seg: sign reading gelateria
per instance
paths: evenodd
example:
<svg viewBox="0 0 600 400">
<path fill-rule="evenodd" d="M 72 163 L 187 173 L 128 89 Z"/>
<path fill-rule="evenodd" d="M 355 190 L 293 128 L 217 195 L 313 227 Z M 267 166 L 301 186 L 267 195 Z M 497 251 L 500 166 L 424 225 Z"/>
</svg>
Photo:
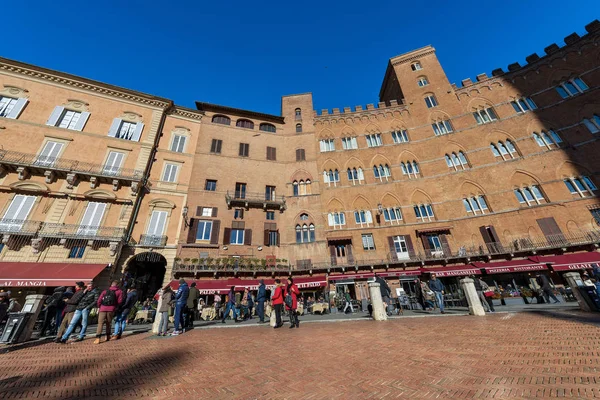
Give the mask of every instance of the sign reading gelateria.
<svg viewBox="0 0 600 400">
<path fill-rule="evenodd" d="M 48 286 L 46 281 L 36 280 L 13 280 L 9 281 L 5 280 L 4 281 L 0 281 L 0 287 L 43 287 Z"/>
</svg>

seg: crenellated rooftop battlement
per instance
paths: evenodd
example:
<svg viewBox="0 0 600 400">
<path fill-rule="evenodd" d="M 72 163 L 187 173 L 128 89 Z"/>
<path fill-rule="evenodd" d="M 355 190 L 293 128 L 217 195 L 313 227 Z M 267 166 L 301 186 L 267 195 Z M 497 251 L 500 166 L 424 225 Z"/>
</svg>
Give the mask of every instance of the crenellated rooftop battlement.
<svg viewBox="0 0 600 400">
<path fill-rule="evenodd" d="M 391 100 L 388 102 L 369 103 L 364 108 L 362 105 L 358 105 L 353 108 L 351 107 L 343 107 L 340 111 L 340 108 L 333 108 L 331 113 L 328 109 L 321 109 L 320 113 L 315 109 L 315 117 L 321 117 L 341 115 L 348 115 L 367 112 L 371 111 L 375 111 L 387 109 L 392 109 L 405 108 L 406 106 L 405 102 L 403 101 L 399 103 L 397 100 Z"/>
<path fill-rule="evenodd" d="M 564 38 L 565 45 L 561 47 L 555 43 L 553 43 L 544 49 L 545 55 L 540 56 L 536 53 L 531 54 L 525 58 L 527 64 L 522 66 L 517 62 L 507 65 L 507 72 L 500 68 L 495 69 L 491 72 L 492 76 L 488 78 L 487 74 L 483 73 L 476 76 L 476 82 L 472 82 L 471 78 L 462 79 L 460 88 L 455 84 L 451 84 L 455 90 L 468 87 L 477 83 L 488 79 L 518 72 L 531 66 L 560 51 L 567 47 L 576 43 L 580 40 L 595 32 L 600 31 L 600 21 L 596 19 L 584 27 L 588 34 L 581 36 L 576 33 L 572 33 Z"/>
</svg>

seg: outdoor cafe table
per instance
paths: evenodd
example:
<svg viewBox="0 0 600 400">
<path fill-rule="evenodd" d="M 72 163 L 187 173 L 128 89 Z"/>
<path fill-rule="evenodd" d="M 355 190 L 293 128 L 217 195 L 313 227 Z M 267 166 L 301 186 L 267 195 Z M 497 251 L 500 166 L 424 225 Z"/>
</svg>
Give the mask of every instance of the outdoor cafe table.
<svg viewBox="0 0 600 400">
<path fill-rule="evenodd" d="M 318 313 L 323 314 L 327 312 L 328 308 L 326 303 L 315 303 L 310 307 L 313 314 Z"/>
<path fill-rule="evenodd" d="M 134 320 L 136 321 L 141 320 L 147 321 L 151 321 L 154 315 L 155 310 L 141 310 L 136 313 Z"/>
<path fill-rule="evenodd" d="M 202 310 L 201 319 L 207 321 L 215 319 L 216 315 L 216 311 L 214 307 L 207 307 Z"/>
</svg>

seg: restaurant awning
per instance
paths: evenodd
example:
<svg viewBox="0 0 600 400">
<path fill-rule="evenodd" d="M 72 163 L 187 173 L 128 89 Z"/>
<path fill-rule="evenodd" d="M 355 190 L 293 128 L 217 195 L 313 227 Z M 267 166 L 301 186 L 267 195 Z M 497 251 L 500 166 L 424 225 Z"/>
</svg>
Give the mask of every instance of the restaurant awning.
<svg viewBox="0 0 600 400">
<path fill-rule="evenodd" d="M 367 279 L 375 277 L 375 273 L 371 272 L 365 272 L 363 273 L 334 274 L 329 275 L 329 280 L 332 281 L 350 280 L 361 279 Z M 396 270 L 380 272 L 375 272 L 380 276 L 385 278 L 388 277 L 415 276 L 421 275 L 422 271 L 421 269 L 411 269 L 413 270 L 405 269 L 407 270 L 399 269 L 401 270 Z"/>
<path fill-rule="evenodd" d="M 396 270 L 383 272 L 379 272 L 376 274 L 382 277 L 391 277 L 412 276 L 418 276 L 422 273 L 421 269 L 414 269 L 410 270 Z"/>
<path fill-rule="evenodd" d="M 583 253 L 576 253 L 552 256 L 543 256 L 529 257 L 533 260 L 535 260 L 540 263 L 550 264 L 554 271 L 565 271 L 572 270 L 591 269 L 595 263 L 600 265 L 600 253 L 596 252 L 585 252 Z"/>
<path fill-rule="evenodd" d="M 535 262 L 528 259 L 523 259 L 521 260 L 512 260 L 489 263 L 477 262 L 472 262 L 471 264 L 478 268 L 484 269 L 487 274 L 513 273 L 547 270 L 547 264 Z"/>
<path fill-rule="evenodd" d="M 370 272 L 366 272 L 364 273 L 359 273 L 337 274 L 333 274 L 329 275 L 329 280 L 332 281 L 346 280 L 361 279 L 366 279 L 374 277 L 374 273 Z"/>
<path fill-rule="evenodd" d="M 196 287 L 200 292 L 201 295 L 217 294 L 227 294 L 233 285 L 236 291 L 242 291 L 246 288 L 253 291 L 258 289 L 259 283 L 259 279 L 252 279 L 230 278 L 229 279 L 203 280 L 199 280 L 185 279 L 189 286 L 196 281 Z M 328 284 L 325 276 L 313 276 L 311 277 L 294 277 L 294 283 L 301 289 L 324 287 Z M 264 279 L 266 287 L 274 286 L 276 280 L 272 279 Z M 170 285 L 173 290 L 177 290 L 179 286 L 179 280 L 173 280 Z M 280 278 L 284 284 L 286 282 L 285 278 Z"/>
<path fill-rule="evenodd" d="M 108 264 L 62 263 L 35 263 L 13 262 L 0 262 L 0 287 L 47 287 L 74 286 L 76 281 L 82 281 L 87 282 L 92 280 L 106 268 Z"/>
<path fill-rule="evenodd" d="M 464 265 L 462 266 L 457 266 L 434 268 L 426 268 L 422 269 L 423 272 L 430 273 L 434 273 L 436 276 L 441 277 L 465 276 L 468 275 L 477 275 L 481 274 L 480 268 L 474 267 L 470 265 Z"/>
</svg>

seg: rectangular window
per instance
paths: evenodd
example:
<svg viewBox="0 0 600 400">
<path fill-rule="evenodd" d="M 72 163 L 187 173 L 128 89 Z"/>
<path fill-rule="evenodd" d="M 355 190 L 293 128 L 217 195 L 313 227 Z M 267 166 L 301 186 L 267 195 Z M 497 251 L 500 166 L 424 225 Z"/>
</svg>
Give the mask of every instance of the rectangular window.
<svg viewBox="0 0 600 400">
<path fill-rule="evenodd" d="M 114 176 L 119 174 L 124 158 L 124 153 L 114 151 L 110 151 L 108 155 L 107 159 L 103 167 L 102 174 L 107 175 Z"/>
<path fill-rule="evenodd" d="M 346 225 L 345 214 L 342 212 L 335 212 L 333 213 L 329 213 L 328 216 L 328 222 L 329 226 L 336 227 L 341 227 L 342 225 Z"/>
<path fill-rule="evenodd" d="M 398 131 L 394 131 L 390 134 L 392 134 L 393 142 L 396 143 L 405 143 L 409 142 L 408 136 L 406 130 L 402 130 Z"/>
<path fill-rule="evenodd" d="M 0 221 L 0 230 L 4 232 L 18 232 L 22 227 L 24 222 L 27 218 L 36 200 L 36 196 L 15 195 L 7 209 L 3 217 Z"/>
<path fill-rule="evenodd" d="M 587 127 L 590 132 L 594 134 L 600 132 L 600 117 L 597 115 L 593 115 L 593 118 L 583 120 L 583 124 Z"/>
<path fill-rule="evenodd" d="M 151 215 L 149 223 L 146 232 L 146 234 L 141 244 L 146 245 L 153 245 L 158 246 L 162 244 L 162 238 L 164 234 L 164 231 L 168 214 L 168 211 L 153 211 Z"/>
<path fill-rule="evenodd" d="M 362 234 L 362 237 L 363 249 L 368 251 L 369 250 L 375 250 L 375 246 L 373 236 L 372 234 Z"/>
<path fill-rule="evenodd" d="M 443 252 L 443 249 L 441 241 L 438 235 L 427 235 L 426 238 L 429 245 L 430 251 L 431 249 L 432 254 L 439 253 Z"/>
<path fill-rule="evenodd" d="M 208 191 L 216 191 L 217 181 L 218 180 L 211 180 L 207 179 L 205 183 L 205 190 Z"/>
<path fill-rule="evenodd" d="M 278 232 L 276 231 L 269 231 L 268 234 L 268 246 L 277 246 L 278 244 Z"/>
<path fill-rule="evenodd" d="M 244 157 L 248 157 L 249 155 L 249 144 L 247 143 L 240 143 L 239 148 L 239 156 Z"/>
<path fill-rule="evenodd" d="M 213 222 L 211 221 L 206 221 L 200 220 L 198 222 L 196 234 L 196 240 L 199 241 L 210 241 L 213 224 Z"/>
<path fill-rule="evenodd" d="M 167 163 L 166 162 L 165 167 L 163 174 L 162 180 L 166 182 L 176 182 L 177 174 L 179 165 Z"/>
<path fill-rule="evenodd" d="M 245 183 L 241 183 L 237 182 L 235 188 L 235 198 L 238 199 L 245 199 L 246 193 L 246 185 Z"/>
<path fill-rule="evenodd" d="M 275 212 L 273 211 L 267 211 L 266 214 L 266 220 L 275 220 Z"/>
<path fill-rule="evenodd" d="M 393 236 L 393 243 L 394 247 L 391 251 L 395 251 L 398 259 L 408 259 L 409 255 L 407 243 L 405 237 L 406 236 Z"/>
<path fill-rule="evenodd" d="M 174 134 L 173 137 L 170 150 L 175 152 L 182 153 L 183 153 L 185 146 L 186 140 L 186 136 L 182 135 Z"/>
<path fill-rule="evenodd" d="M 244 215 L 244 209 L 240 208 L 234 210 L 234 219 L 243 219 Z"/>
<path fill-rule="evenodd" d="M 427 108 L 432 108 L 437 106 L 438 104 L 437 100 L 434 95 L 430 95 L 425 97 L 425 102 L 427 106 Z"/>
<path fill-rule="evenodd" d="M 87 244 L 76 241 L 80 243 L 72 245 L 69 253 L 68 258 L 74 258 L 79 259 L 83 258 L 84 252 Z"/>
<path fill-rule="evenodd" d="M 367 146 L 370 147 L 378 147 L 383 145 L 382 141 L 381 134 L 368 134 L 370 135 L 366 135 Z"/>
<path fill-rule="evenodd" d="M 237 245 L 243 245 L 244 243 L 244 230 L 242 229 L 231 229 L 230 240 L 230 244 Z"/>
<path fill-rule="evenodd" d="M 129 122 L 125 121 L 121 121 L 121 122 L 115 137 L 121 139 L 132 140 L 133 137 L 137 127 L 137 123 Z"/>
<path fill-rule="evenodd" d="M 390 207 L 392 208 L 387 208 L 383 209 L 383 213 L 385 222 L 396 223 L 402 221 L 402 215 L 400 207 Z"/>
<path fill-rule="evenodd" d="M 596 223 L 600 226 L 600 208 L 595 208 L 597 209 L 591 209 L 590 211 Z"/>
<path fill-rule="evenodd" d="M 1 96 L 0 97 L 0 117 L 8 117 L 17 103 L 18 99 Z"/>
<path fill-rule="evenodd" d="M 342 138 L 342 146 L 344 150 L 358 149 L 357 138 L 355 137 L 344 137 L 346 138 Z"/>
<path fill-rule="evenodd" d="M 296 152 L 296 161 L 305 161 L 306 159 L 305 153 L 305 149 L 297 149 Z"/>
<path fill-rule="evenodd" d="M 431 205 L 427 204 L 424 204 L 420 205 L 414 205 L 414 210 L 417 220 L 420 222 L 430 221 L 434 219 L 434 214 Z"/>
<path fill-rule="evenodd" d="M 211 207 L 202 207 L 202 211 L 201 216 L 204 217 L 212 217 L 213 212 L 213 208 Z"/>
<path fill-rule="evenodd" d="M 265 200 L 270 201 L 275 201 L 276 199 L 276 192 L 275 194 L 276 187 L 274 186 L 266 186 L 265 189 Z"/>
<path fill-rule="evenodd" d="M 93 202 L 89 202 L 87 206 L 80 224 L 78 231 L 78 235 L 94 236 L 97 232 L 100 226 L 106 207 L 106 203 Z"/>
<path fill-rule="evenodd" d="M 34 164 L 36 165 L 48 167 L 53 166 L 57 159 L 62 149 L 63 145 L 62 143 L 50 141 L 47 141 L 39 156 L 37 158 Z"/>
<path fill-rule="evenodd" d="M 267 147 L 266 150 L 266 159 L 269 160 L 275 161 L 276 159 L 276 148 L 272 147 Z"/>
<path fill-rule="evenodd" d="M 210 152 L 214 154 L 221 154 L 222 140 L 216 139 L 212 139 L 211 145 Z"/>
<path fill-rule="evenodd" d="M 322 139 L 324 140 L 320 140 L 320 152 L 324 152 L 335 151 L 335 146 L 334 139 Z"/>
<path fill-rule="evenodd" d="M 75 129 L 76 126 L 81 116 L 81 112 L 79 112 L 68 110 L 64 110 L 56 126 L 61 128 L 70 129 Z"/>
</svg>

